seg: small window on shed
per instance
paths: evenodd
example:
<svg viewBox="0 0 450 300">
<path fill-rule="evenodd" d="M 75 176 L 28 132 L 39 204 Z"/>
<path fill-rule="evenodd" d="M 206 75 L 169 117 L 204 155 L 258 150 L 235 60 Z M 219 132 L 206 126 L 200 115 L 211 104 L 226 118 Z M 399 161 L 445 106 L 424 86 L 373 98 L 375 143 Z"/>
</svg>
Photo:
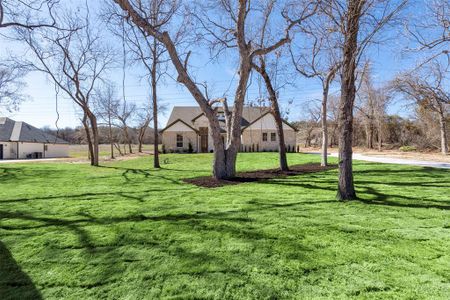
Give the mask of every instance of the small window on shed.
<svg viewBox="0 0 450 300">
<path fill-rule="evenodd" d="M 276 141 L 276 133 L 271 133 L 271 141 Z"/>
<path fill-rule="evenodd" d="M 267 141 L 268 139 L 268 135 L 265 131 L 262 135 L 262 139 L 263 141 Z"/>
<path fill-rule="evenodd" d="M 177 134 L 176 138 L 177 146 L 178 148 L 182 148 L 183 146 L 183 136 L 179 134 Z"/>
<path fill-rule="evenodd" d="M 48 145 L 44 145 L 44 151 L 48 151 Z"/>
</svg>

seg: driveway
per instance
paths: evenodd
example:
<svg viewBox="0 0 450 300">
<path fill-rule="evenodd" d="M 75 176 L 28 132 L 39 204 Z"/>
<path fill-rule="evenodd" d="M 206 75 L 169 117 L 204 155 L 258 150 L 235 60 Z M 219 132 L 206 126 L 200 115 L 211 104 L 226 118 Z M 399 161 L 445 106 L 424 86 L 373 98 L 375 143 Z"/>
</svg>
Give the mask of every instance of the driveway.
<svg viewBox="0 0 450 300">
<path fill-rule="evenodd" d="M 27 163 L 40 162 L 59 161 L 63 161 L 68 159 L 66 158 L 43 158 L 41 159 L 22 159 L 4 160 L 0 160 L 0 164 L 4 164 L 21 163 Z"/>
<path fill-rule="evenodd" d="M 391 164 L 395 164 L 410 165 L 424 167 L 432 167 L 437 168 L 450 169 L 450 163 L 435 161 L 428 161 L 408 159 L 390 157 L 386 156 L 381 156 L 383 157 L 377 156 L 378 157 L 355 153 L 353 155 L 353 159 L 366 161 Z M 329 155 L 333 157 L 338 157 L 338 153 L 333 153 Z"/>
</svg>

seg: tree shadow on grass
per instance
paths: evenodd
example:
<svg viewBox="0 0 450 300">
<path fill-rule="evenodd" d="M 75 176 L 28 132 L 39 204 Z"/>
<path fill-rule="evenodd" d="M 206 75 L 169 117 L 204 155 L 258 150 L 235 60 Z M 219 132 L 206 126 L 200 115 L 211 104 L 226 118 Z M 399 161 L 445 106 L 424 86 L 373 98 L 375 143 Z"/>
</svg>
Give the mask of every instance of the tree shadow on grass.
<svg viewBox="0 0 450 300">
<path fill-rule="evenodd" d="M 24 272 L 22 270 L 12 256 L 10 252 L 2 242 L 0 242 L 0 293 L 1 299 L 42 299 L 42 296 L 33 283 L 30 277 Z"/>
<path fill-rule="evenodd" d="M 32 169 L 27 169 L 23 167 L 0 167 L 0 183 L 17 182 L 22 179 L 31 178 L 57 178 L 61 177 L 61 169 L 56 172 L 54 170 Z"/>
<path fill-rule="evenodd" d="M 435 204 L 436 202 L 440 202 L 442 201 L 437 201 L 432 204 L 428 203 L 420 203 L 423 202 L 431 202 L 428 200 L 423 200 L 415 197 L 411 197 L 403 195 L 385 194 L 378 192 L 374 187 L 365 186 L 364 188 L 368 194 L 375 196 L 373 199 L 358 199 L 359 202 L 371 205 L 389 206 L 393 207 L 408 208 L 432 208 L 444 210 L 450 210 L 450 206 L 449 202 L 445 201 L 441 202 L 444 204 Z M 406 202 L 401 202 L 389 200 L 392 198 L 396 198 L 402 200 L 409 200 Z"/>
<path fill-rule="evenodd" d="M 176 180 L 172 178 L 159 174 L 155 174 L 160 170 L 155 170 L 155 172 L 153 173 L 149 171 L 143 169 L 133 168 L 128 168 L 111 166 L 107 166 L 103 165 L 98 167 L 117 170 L 122 171 L 121 175 L 125 180 L 128 183 L 132 182 L 132 180 L 136 178 L 134 178 L 129 177 L 132 176 L 141 175 L 146 179 L 153 177 L 159 178 L 170 182 L 176 184 L 182 184 L 182 181 Z"/>
<path fill-rule="evenodd" d="M 65 201 L 70 200 L 84 201 L 99 200 L 94 198 L 101 196 L 118 196 L 132 200 L 135 200 L 140 202 L 144 202 L 144 197 L 154 192 L 171 191 L 185 191 L 192 190 L 191 186 L 184 189 L 180 188 L 167 189 L 159 188 L 149 189 L 137 191 L 128 191 L 120 192 L 116 191 L 106 192 L 92 192 L 76 194 L 66 194 L 45 196 L 24 198 L 10 199 L 0 200 L 0 203 L 6 203 L 25 202 L 37 200 L 47 200 L 49 201 L 57 199 Z M 107 201 L 112 201 L 109 197 Z"/>
</svg>

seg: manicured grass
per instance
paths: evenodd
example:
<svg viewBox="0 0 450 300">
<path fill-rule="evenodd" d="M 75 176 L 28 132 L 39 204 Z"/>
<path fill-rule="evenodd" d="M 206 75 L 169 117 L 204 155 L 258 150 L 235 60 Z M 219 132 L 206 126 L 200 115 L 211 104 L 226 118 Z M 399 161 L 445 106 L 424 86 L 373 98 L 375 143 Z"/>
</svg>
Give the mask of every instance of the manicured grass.
<svg viewBox="0 0 450 300">
<path fill-rule="evenodd" d="M 79 158 L 88 159 L 88 146 L 84 144 L 80 145 L 69 145 L 69 156 L 72 158 Z M 102 158 L 110 158 L 110 144 L 99 144 L 99 156 Z M 153 145 L 145 144 L 144 143 L 143 148 L 143 152 L 148 152 L 153 151 Z M 120 147 L 123 153 L 128 153 L 128 145 L 121 144 Z M 132 147 L 133 152 L 136 153 L 138 152 L 138 145 L 133 144 Z M 119 151 L 114 147 L 114 152 L 115 156 L 120 156 Z"/>
<path fill-rule="evenodd" d="M 355 298 L 448 299 L 450 292 L 450 172 L 446 170 L 357 162 L 355 166 L 355 179 L 361 200 L 342 204 L 335 200 L 336 170 L 211 189 L 200 188 L 183 182 L 182 178 L 208 175 L 212 159 L 209 155 L 162 155 L 163 170 L 152 171 L 150 158 L 111 163 L 97 169 L 84 164 L 52 163 L 0 165 L 0 299 L 46 298 L 65 299 L 146 299 L 165 298 L 188 299 L 271 299 Z M 248 170 L 277 167 L 277 153 L 246 153 L 239 156 L 238 170 Z M 291 164 L 318 162 L 319 156 L 290 154 L 289 160 Z"/>
</svg>

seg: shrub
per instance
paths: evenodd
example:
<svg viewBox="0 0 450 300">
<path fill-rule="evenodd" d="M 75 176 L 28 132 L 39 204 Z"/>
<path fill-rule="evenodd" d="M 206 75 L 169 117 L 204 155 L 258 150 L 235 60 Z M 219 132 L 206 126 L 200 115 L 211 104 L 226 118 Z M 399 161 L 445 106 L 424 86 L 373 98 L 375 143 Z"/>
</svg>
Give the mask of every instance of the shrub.
<svg viewBox="0 0 450 300">
<path fill-rule="evenodd" d="M 403 152 L 408 152 L 415 151 L 418 149 L 414 146 L 402 146 L 398 149 Z"/>
</svg>

